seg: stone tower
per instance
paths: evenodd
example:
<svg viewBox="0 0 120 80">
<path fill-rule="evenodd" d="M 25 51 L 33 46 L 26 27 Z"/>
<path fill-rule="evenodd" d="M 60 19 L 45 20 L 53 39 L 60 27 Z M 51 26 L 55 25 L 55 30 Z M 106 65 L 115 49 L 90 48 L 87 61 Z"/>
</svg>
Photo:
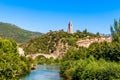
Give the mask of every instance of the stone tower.
<svg viewBox="0 0 120 80">
<path fill-rule="evenodd" d="M 72 28 L 72 22 L 69 22 L 68 25 L 68 33 L 73 33 Z"/>
</svg>

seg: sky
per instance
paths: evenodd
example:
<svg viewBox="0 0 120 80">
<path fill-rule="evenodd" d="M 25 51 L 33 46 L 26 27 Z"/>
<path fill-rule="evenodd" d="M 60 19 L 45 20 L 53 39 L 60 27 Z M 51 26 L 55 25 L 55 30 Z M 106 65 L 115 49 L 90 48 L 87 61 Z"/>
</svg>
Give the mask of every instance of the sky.
<svg viewBox="0 0 120 80">
<path fill-rule="evenodd" d="M 0 0 L 0 22 L 12 23 L 20 27 L 21 28 L 32 31 L 35 31 L 45 33 L 49 32 L 51 29 L 52 31 L 64 29 L 66 32 L 68 27 L 68 22 L 71 21 L 73 25 L 73 29 L 75 33 L 76 30 L 84 31 L 82 30 L 86 29 L 90 32 L 94 33 L 101 32 L 99 33 L 109 34 L 110 32 L 110 25 L 113 25 L 114 21 L 114 19 L 117 19 L 117 21 L 120 17 L 120 0 Z"/>
</svg>

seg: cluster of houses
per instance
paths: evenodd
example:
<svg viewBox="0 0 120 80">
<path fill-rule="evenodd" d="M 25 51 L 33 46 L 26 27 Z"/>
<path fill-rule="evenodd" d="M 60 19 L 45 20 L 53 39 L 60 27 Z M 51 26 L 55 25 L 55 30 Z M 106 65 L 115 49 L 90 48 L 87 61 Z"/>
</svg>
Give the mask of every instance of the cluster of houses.
<svg viewBox="0 0 120 80">
<path fill-rule="evenodd" d="M 82 39 L 77 41 L 77 45 L 80 46 L 87 47 L 85 48 L 89 47 L 90 44 L 94 42 L 102 42 L 106 41 L 107 42 L 111 42 L 112 40 L 112 38 L 110 37 L 104 38 L 106 37 L 102 37 L 100 38 L 95 38 L 82 40 Z"/>
</svg>

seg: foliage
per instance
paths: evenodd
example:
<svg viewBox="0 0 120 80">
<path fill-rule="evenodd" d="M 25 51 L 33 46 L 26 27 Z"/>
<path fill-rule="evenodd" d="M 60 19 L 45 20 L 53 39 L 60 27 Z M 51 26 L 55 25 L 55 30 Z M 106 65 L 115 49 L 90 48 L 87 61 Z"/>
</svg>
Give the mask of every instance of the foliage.
<svg viewBox="0 0 120 80">
<path fill-rule="evenodd" d="M 28 54 L 33 53 L 42 53 L 46 54 L 53 53 L 55 50 L 56 52 L 57 47 L 60 45 L 61 45 L 65 47 L 61 50 L 59 51 L 62 51 L 66 50 L 66 46 L 67 48 L 72 47 L 77 47 L 76 42 L 77 40 L 83 38 L 87 38 L 88 36 L 91 37 L 96 37 L 96 35 L 88 32 L 86 30 L 83 32 L 78 31 L 72 34 L 70 34 L 62 30 L 58 30 L 60 31 L 51 31 L 37 38 L 34 38 L 28 41 L 27 43 L 23 44 L 22 45 L 22 46 L 24 49 Z"/>
<path fill-rule="evenodd" d="M 111 32 L 113 40 L 114 41 L 120 41 L 120 19 L 119 21 L 115 20 L 114 19 L 114 24 L 115 25 L 111 26 Z"/>
<path fill-rule="evenodd" d="M 30 64 L 29 59 L 28 59 L 25 57 L 19 56 L 17 50 L 17 45 L 15 41 L 4 39 L 0 38 L 0 80 L 17 80 L 17 77 L 27 73 L 30 72 Z"/>
<path fill-rule="evenodd" d="M 62 61 L 71 60 L 75 60 L 84 59 L 88 56 L 87 52 L 87 48 L 83 47 L 79 47 L 79 49 L 77 50 L 73 48 L 70 48 L 64 56 L 62 60 Z"/>
<path fill-rule="evenodd" d="M 116 79 L 120 79 L 120 64 L 119 64 L 115 62 L 108 62 L 103 59 L 97 60 L 93 57 L 91 56 L 90 58 L 77 60 L 74 61 L 70 60 L 66 61 L 61 64 L 60 70 L 61 76 L 69 80 L 109 80 Z"/>
<path fill-rule="evenodd" d="M 45 65 L 57 65 L 61 62 L 60 61 L 58 58 L 56 59 L 55 59 L 51 57 L 52 58 L 46 58 L 43 56 L 39 56 L 34 60 L 38 63 L 36 64 Z"/>
<path fill-rule="evenodd" d="M 0 22 L 0 35 L 2 38 L 13 39 L 17 41 L 18 43 L 22 43 L 34 37 L 37 37 L 41 35 L 41 33 L 28 31 L 20 28 L 14 25 L 6 23 Z"/>
<path fill-rule="evenodd" d="M 112 42 L 110 43 L 104 42 L 100 43 L 94 43 L 90 45 L 88 49 L 89 51 L 89 56 L 92 55 L 98 60 L 101 58 L 102 58 L 108 61 L 114 61 L 119 62 L 120 60 L 120 44 L 117 42 Z"/>
</svg>

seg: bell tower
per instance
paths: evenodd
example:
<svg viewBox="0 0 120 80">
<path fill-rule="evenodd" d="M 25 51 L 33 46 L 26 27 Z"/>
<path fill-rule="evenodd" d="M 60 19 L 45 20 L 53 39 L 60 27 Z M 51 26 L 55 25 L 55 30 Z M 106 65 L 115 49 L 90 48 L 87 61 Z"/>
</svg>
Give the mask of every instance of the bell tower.
<svg viewBox="0 0 120 80">
<path fill-rule="evenodd" d="M 72 22 L 69 22 L 68 25 L 68 33 L 73 33 L 72 28 Z"/>
</svg>

